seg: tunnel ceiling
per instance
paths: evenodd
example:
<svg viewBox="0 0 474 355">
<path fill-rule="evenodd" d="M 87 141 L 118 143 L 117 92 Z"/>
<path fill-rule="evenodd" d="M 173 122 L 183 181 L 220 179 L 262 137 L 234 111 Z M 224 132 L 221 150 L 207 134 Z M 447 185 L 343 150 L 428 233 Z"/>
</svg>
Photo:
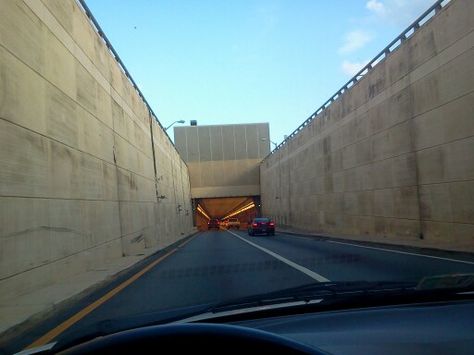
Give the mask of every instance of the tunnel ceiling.
<svg viewBox="0 0 474 355">
<path fill-rule="evenodd" d="M 231 198 L 222 198 L 204 199 L 200 199 L 199 203 L 209 215 L 212 218 L 221 218 L 235 210 L 253 201 L 251 197 L 233 197 Z"/>
</svg>

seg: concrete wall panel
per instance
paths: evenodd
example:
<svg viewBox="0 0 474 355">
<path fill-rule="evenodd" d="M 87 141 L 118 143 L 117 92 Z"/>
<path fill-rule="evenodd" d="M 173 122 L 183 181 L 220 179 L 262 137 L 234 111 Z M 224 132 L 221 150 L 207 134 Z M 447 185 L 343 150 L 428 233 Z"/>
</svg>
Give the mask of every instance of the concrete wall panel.
<svg viewBox="0 0 474 355">
<path fill-rule="evenodd" d="M 235 125 L 175 127 L 174 131 L 177 148 L 189 169 L 192 198 L 198 198 L 227 197 L 236 196 L 259 195 L 259 164 L 264 155 L 269 153 L 268 124 L 240 124 Z"/>
<path fill-rule="evenodd" d="M 143 253 L 144 248 L 161 248 L 178 240 L 192 231 L 192 219 L 188 170 L 170 140 L 151 116 L 148 109 L 75 0 L 13 1 L 0 2 L 0 119 L 0 252 L 0 286 L 3 297 L 17 295 L 102 265 L 111 259 Z"/>
<path fill-rule="evenodd" d="M 273 216 L 280 225 L 350 238 L 466 251 L 474 251 L 474 211 L 473 206 L 474 158 L 474 32 L 473 1 L 457 0 L 451 2 L 398 48 L 334 102 L 282 148 L 261 163 L 262 204 L 264 213 Z M 313 216 L 314 222 L 309 223 L 308 210 Z"/>
</svg>

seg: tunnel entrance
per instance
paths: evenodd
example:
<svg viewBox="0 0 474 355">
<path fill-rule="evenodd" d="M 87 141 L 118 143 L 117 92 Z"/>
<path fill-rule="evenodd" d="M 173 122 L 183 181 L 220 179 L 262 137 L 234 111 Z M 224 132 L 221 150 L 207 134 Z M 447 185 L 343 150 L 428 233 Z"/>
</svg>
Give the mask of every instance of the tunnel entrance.
<svg viewBox="0 0 474 355">
<path fill-rule="evenodd" d="M 269 123 L 248 123 L 242 124 L 208 125 L 199 126 L 195 124 L 190 126 L 174 127 L 174 141 L 179 154 L 186 163 L 188 169 L 193 206 L 194 224 L 199 230 L 207 230 L 209 220 L 214 218 L 223 221 L 229 218 L 235 218 L 239 220 L 241 229 L 247 228 L 248 221 L 259 214 L 260 204 L 260 164 L 263 158 L 270 153 Z M 238 225 L 237 221 L 231 220 L 228 223 L 232 226 Z"/>
<path fill-rule="evenodd" d="M 216 218 L 223 222 L 225 220 L 229 218 L 237 218 L 240 222 L 240 229 L 246 230 L 248 222 L 259 215 L 260 207 L 260 196 L 246 196 L 242 197 L 209 198 L 199 198 L 193 200 L 194 210 L 194 219 L 196 227 L 201 231 L 207 230 L 208 228 L 207 224 L 210 219 Z"/>
</svg>

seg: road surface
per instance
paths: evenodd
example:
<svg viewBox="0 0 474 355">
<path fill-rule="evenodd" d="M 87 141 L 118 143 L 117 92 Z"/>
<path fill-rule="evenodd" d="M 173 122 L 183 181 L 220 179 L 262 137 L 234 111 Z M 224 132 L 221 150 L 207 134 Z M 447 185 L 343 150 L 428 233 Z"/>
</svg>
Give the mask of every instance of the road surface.
<svg viewBox="0 0 474 355">
<path fill-rule="evenodd" d="M 97 306 L 97 300 L 147 266 L 142 264 L 109 286 L 95 292 L 60 314 L 53 316 L 25 334 L 21 334 L 3 348 L 3 352 L 9 353 L 21 350 L 53 329 L 57 332 L 52 340 L 66 340 L 88 332 L 112 329 L 144 319 L 151 321 L 164 315 L 160 312 L 196 305 L 207 304 L 255 294 L 264 293 L 314 282 L 335 281 L 415 281 L 427 275 L 467 272 L 474 272 L 474 262 L 436 255 L 423 254 L 386 247 L 380 247 L 279 233 L 272 237 L 263 236 L 249 237 L 244 231 L 226 231 L 222 230 L 198 233 L 171 254 L 164 257 L 160 254 L 146 261 L 155 265 L 148 270 Z M 97 307 L 78 320 L 70 318 L 91 304 Z"/>
</svg>

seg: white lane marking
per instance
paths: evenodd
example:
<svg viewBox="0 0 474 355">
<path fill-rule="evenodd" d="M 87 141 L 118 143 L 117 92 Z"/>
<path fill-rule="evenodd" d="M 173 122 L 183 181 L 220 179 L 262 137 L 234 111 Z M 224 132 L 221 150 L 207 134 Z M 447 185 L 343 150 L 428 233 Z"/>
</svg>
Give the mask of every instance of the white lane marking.
<svg viewBox="0 0 474 355">
<path fill-rule="evenodd" d="M 317 273 L 310 270 L 287 259 L 280 255 L 258 245 L 243 238 L 237 234 L 228 230 L 227 232 L 235 236 L 243 241 L 260 250 L 268 254 L 299 271 L 319 282 L 326 282 L 330 281 L 330 280 Z"/>
<path fill-rule="evenodd" d="M 364 246 L 350 243 L 328 240 L 326 242 L 333 243 L 347 245 L 361 248 L 377 250 L 395 253 L 408 255 L 415 256 L 430 258 L 448 261 L 452 262 L 463 263 L 471 265 L 474 265 L 474 262 L 460 260 L 448 258 L 434 256 L 415 253 L 406 252 L 395 250 L 380 248 L 376 247 Z"/>
</svg>

